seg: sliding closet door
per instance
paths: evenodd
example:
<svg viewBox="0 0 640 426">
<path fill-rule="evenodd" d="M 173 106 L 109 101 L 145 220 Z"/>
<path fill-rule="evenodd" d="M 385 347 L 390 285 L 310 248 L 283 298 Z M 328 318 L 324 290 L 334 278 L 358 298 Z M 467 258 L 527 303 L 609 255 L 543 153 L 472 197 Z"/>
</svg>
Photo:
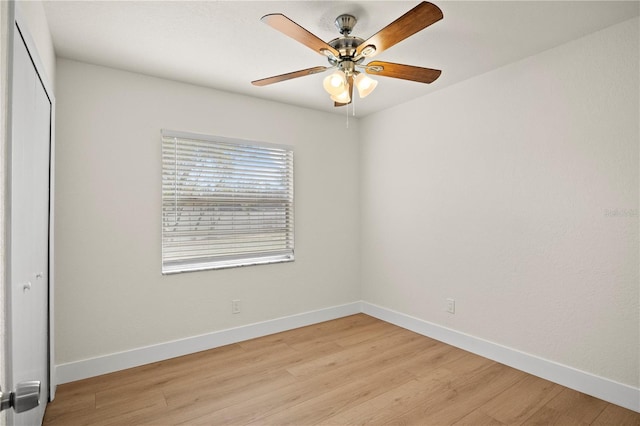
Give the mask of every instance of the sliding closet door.
<svg viewBox="0 0 640 426">
<path fill-rule="evenodd" d="M 9 412 L 9 423 L 17 425 L 35 425 L 41 423 L 48 398 L 49 387 L 48 378 L 49 353 L 48 349 L 49 251 L 49 171 L 51 124 L 51 103 L 36 71 L 20 32 L 16 30 L 14 38 L 12 112 L 11 165 L 11 279 L 10 354 L 11 370 L 10 385 L 14 391 L 20 382 L 39 381 L 41 385 L 40 406 L 21 413 Z"/>
</svg>

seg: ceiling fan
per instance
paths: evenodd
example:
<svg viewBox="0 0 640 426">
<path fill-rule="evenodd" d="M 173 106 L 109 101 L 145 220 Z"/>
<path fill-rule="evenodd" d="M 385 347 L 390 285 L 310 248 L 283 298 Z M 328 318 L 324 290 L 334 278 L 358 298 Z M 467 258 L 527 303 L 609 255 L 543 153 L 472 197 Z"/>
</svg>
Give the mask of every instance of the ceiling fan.
<svg viewBox="0 0 640 426">
<path fill-rule="evenodd" d="M 352 102 L 354 84 L 362 98 L 371 93 L 378 83 L 357 69 L 363 69 L 366 74 L 396 78 L 424 83 L 432 83 L 441 75 L 440 70 L 380 61 L 364 62 L 443 18 L 443 13 L 436 5 L 424 1 L 388 25 L 366 40 L 350 35 L 357 21 L 353 15 L 344 14 L 337 17 L 334 23 L 342 35 L 326 43 L 282 14 L 269 14 L 262 17 L 261 21 L 317 52 L 327 57 L 330 66 L 318 66 L 258 80 L 252 81 L 254 86 L 262 86 L 322 72 L 332 69 L 337 70 L 323 80 L 323 85 L 336 106 L 347 105 Z"/>
</svg>

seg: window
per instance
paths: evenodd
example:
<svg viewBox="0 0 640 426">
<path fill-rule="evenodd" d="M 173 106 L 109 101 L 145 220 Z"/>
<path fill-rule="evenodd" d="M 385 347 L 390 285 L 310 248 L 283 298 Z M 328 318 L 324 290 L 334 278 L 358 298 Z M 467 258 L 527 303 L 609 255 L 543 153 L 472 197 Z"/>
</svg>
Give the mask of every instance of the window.
<svg viewBox="0 0 640 426">
<path fill-rule="evenodd" d="M 162 274 L 288 261 L 294 261 L 293 149 L 289 147 L 162 130 Z"/>
</svg>

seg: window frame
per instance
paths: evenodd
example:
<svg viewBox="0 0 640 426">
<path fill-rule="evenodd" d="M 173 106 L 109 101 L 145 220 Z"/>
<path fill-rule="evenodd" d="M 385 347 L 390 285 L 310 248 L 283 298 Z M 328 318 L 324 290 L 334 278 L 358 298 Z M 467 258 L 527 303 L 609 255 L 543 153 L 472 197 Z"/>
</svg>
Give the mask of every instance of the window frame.
<svg viewBox="0 0 640 426">
<path fill-rule="evenodd" d="M 162 129 L 161 134 L 161 265 L 162 275 L 275 263 L 290 262 L 295 261 L 295 209 L 294 186 L 294 146 L 287 145 Z M 285 187 L 285 191 L 267 192 L 252 201 L 240 201 L 230 204 L 228 198 L 221 202 L 224 197 L 197 197 L 191 193 L 184 199 L 191 198 L 186 204 L 195 209 L 196 200 L 205 200 L 207 206 L 198 211 L 211 211 L 228 210 L 230 205 L 234 206 L 231 213 L 226 213 L 225 219 L 232 217 L 234 229 L 239 212 L 245 221 L 251 220 L 252 212 L 261 212 L 267 216 L 275 214 L 260 203 L 279 204 L 277 216 L 277 225 L 270 228 L 264 226 L 249 234 L 269 233 L 269 230 L 285 236 L 279 240 L 285 245 L 279 251 L 260 253 L 252 256 L 249 252 L 210 256 L 205 260 L 192 259 L 174 260 L 166 252 L 178 245 L 175 236 L 171 239 L 166 220 L 166 207 L 172 203 L 167 196 L 166 181 L 173 180 L 176 219 L 178 215 L 178 162 L 175 156 L 171 165 L 175 165 L 175 172 L 166 167 L 168 152 L 165 148 L 166 139 L 174 139 L 176 156 L 179 140 L 205 144 L 211 143 L 214 150 L 225 146 L 236 155 L 245 150 L 279 153 L 284 159 L 279 186 Z M 216 230 L 216 235 L 221 239 L 238 238 L 239 231 L 224 233 Z M 223 181 L 238 177 L 239 168 L 225 167 L 231 170 Z M 209 184 L 212 188 L 221 188 L 210 179 L 204 182 Z M 253 230 L 253 224 L 260 225 L 260 220 L 254 220 L 249 227 Z M 222 169 L 217 162 L 215 168 L 219 173 Z M 202 157 L 195 153 L 191 161 Z M 178 225 L 177 221 L 172 232 L 177 233 Z M 201 169 L 194 168 L 192 173 L 197 174 Z M 197 246 L 197 238 L 193 236 L 195 242 L 191 247 Z M 217 189 L 211 189 L 211 193 L 215 193 Z M 167 177 L 174 173 L 173 179 Z M 248 176 L 246 171 L 241 177 Z M 213 235 L 213 230 L 207 236 Z M 259 240 L 254 237 L 254 243 Z M 274 160 L 273 164 L 279 163 Z"/>
</svg>

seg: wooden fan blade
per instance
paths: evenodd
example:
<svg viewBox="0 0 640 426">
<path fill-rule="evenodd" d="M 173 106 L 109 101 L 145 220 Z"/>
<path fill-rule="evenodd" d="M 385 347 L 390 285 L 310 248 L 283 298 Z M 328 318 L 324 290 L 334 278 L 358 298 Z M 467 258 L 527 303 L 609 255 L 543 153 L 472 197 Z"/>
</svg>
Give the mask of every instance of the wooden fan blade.
<svg viewBox="0 0 640 426">
<path fill-rule="evenodd" d="M 359 56 L 366 47 L 371 46 L 375 47 L 374 51 L 366 55 L 369 58 L 374 56 L 427 27 L 443 18 L 443 12 L 435 5 L 428 2 L 422 2 L 358 46 L 355 57 Z"/>
<path fill-rule="evenodd" d="M 379 61 L 372 61 L 366 65 L 365 70 L 367 74 L 403 79 L 429 84 L 436 80 L 441 74 L 441 70 L 420 67 Z"/>
<path fill-rule="evenodd" d="M 319 67 L 315 67 L 297 71 L 275 76 L 258 80 L 252 81 L 251 83 L 256 86 L 264 86 L 275 83 L 309 75 L 319 73 L 331 68 L 331 67 L 317 66 Z"/>
<path fill-rule="evenodd" d="M 350 100 L 348 103 L 344 103 L 334 102 L 334 107 L 339 107 L 347 105 L 353 102 L 353 96 L 354 78 L 353 76 L 349 76 L 347 80 L 349 87 L 349 94 Z"/>
<path fill-rule="evenodd" d="M 282 14 L 269 14 L 262 17 L 261 21 L 275 29 L 301 43 L 319 53 L 326 56 L 325 51 L 328 51 L 337 58 L 339 56 L 339 52 L 322 40 Z"/>
</svg>

